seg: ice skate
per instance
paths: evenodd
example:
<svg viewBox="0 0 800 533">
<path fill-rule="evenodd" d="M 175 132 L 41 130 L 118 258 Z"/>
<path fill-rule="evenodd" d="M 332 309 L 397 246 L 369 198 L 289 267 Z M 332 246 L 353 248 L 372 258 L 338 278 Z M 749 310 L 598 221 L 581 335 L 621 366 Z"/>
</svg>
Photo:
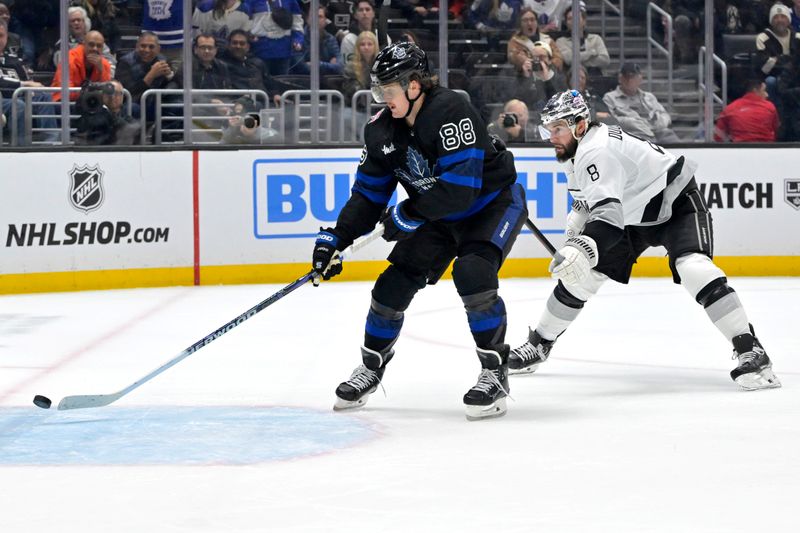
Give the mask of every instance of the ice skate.
<svg viewBox="0 0 800 533">
<path fill-rule="evenodd" d="M 535 330 L 529 330 L 529 338 L 527 342 L 511 351 L 508 365 L 510 374 L 527 374 L 535 372 L 539 365 L 546 361 L 553 346 L 555 341 L 544 340 Z"/>
<path fill-rule="evenodd" d="M 781 383 L 772 370 L 772 364 L 765 351 L 756 337 L 751 325 L 751 334 L 740 335 L 733 338 L 734 350 L 732 359 L 738 360 L 738 366 L 729 373 L 732 379 L 744 390 L 755 390 L 781 387 Z"/>
<path fill-rule="evenodd" d="M 509 349 L 508 345 L 503 345 L 499 351 L 478 348 L 477 352 L 483 369 L 476 384 L 464 395 L 464 402 L 466 406 L 466 418 L 471 421 L 502 416 L 507 412 L 506 401 L 509 390 L 507 361 Z"/>
<path fill-rule="evenodd" d="M 336 390 L 336 400 L 333 409 L 338 410 L 356 409 L 364 406 L 367 402 L 369 397 L 381 384 L 386 365 L 393 355 L 393 350 L 383 355 L 378 352 L 362 347 L 362 358 L 364 363 L 356 368 L 348 379 L 340 384 Z"/>
</svg>

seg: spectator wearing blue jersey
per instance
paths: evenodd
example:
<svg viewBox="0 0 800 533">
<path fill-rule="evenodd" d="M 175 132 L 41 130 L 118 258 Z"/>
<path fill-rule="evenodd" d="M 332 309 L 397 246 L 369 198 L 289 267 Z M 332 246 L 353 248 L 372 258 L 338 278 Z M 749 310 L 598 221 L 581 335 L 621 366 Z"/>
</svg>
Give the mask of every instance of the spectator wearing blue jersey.
<svg viewBox="0 0 800 533">
<path fill-rule="evenodd" d="M 243 30 L 249 32 L 252 26 L 252 13 L 248 0 L 200 0 L 193 14 L 192 24 L 195 31 L 201 33 L 209 33 L 215 36 L 219 44 L 227 42 L 230 33 L 235 30 Z"/>
<path fill-rule="evenodd" d="M 471 4 L 468 11 L 468 24 L 483 33 L 496 32 L 506 30 L 506 33 L 510 33 L 510 31 L 516 29 L 522 4 L 522 0 L 474 0 Z"/>
<path fill-rule="evenodd" d="M 288 74 L 292 52 L 302 50 L 304 41 L 303 20 L 300 6 L 297 0 L 252 0 L 251 5 L 253 16 L 252 34 L 255 38 L 252 44 L 252 52 L 265 63 L 271 76 Z"/>
<path fill-rule="evenodd" d="M 151 32 L 158 37 L 161 47 L 161 52 L 167 59 L 173 71 L 177 72 L 182 62 L 182 57 L 184 42 L 183 19 L 183 2 L 179 0 L 143 0 L 142 11 L 143 11 L 142 30 Z"/>
<path fill-rule="evenodd" d="M 340 49 L 336 37 L 327 31 L 327 26 L 332 22 L 327 18 L 325 6 L 318 9 L 319 29 L 319 70 L 321 75 L 341 75 L 343 71 L 343 65 L 340 61 Z M 304 75 L 310 73 L 310 48 L 311 38 L 309 25 L 306 25 L 305 32 L 305 39 L 303 50 L 296 54 L 297 61 L 293 61 L 290 73 Z"/>
</svg>

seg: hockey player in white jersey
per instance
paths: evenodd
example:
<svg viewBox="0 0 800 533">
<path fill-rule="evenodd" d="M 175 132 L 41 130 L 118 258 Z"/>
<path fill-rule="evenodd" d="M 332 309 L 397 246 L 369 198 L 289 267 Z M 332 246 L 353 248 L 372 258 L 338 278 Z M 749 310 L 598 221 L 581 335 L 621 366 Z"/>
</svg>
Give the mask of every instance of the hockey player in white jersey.
<svg viewBox="0 0 800 533">
<path fill-rule="evenodd" d="M 542 137 L 551 141 L 558 160 L 567 166 L 568 188 L 574 199 L 573 209 L 567 217 L 566 240 L 548 267 L 557 283 L 537 326 L 529 331 L 528 341 L 511 352 L 509 360 L 510 373 L 529 373 L 547 359 L 556 340 L 578 316 L 586 301 L 593 296 L 608 278 L 627 284 L 636 258 L 649 247 L 662 246 L 666 248 L 674 281 L 684 286 L 693 298 L 702 305 L 712 322 L 732 344 L 737 365 L 730 373 L 733 380 L 745 390 L 780 387 L 780 382 L 773 372 L 770 360 L 758 339 L 735 292 L 728 284 L 724 272 L 713 263 L 713 231 L 711 217 L 694 179 L 696 164 L 682 156 L 678 157 L 657 145 L 629 134 L 618 127 L 591 122 L 587 106 L 579 91 L 570 90 L 553 96 L 542 111 Z"/>
</svg>

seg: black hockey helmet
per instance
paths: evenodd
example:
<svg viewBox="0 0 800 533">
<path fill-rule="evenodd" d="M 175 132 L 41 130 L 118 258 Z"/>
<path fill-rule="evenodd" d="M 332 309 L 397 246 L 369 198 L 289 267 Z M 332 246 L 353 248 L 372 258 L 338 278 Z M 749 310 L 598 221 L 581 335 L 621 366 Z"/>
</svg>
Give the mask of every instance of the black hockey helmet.
<svg viewBox="0 0 800 533">
<path fill-rule="evenodd" d="M 404 41 L 400 41 L 387 46 L 379 52 L 370 71 L 373 94 L 377 102 L 383 102 L 382 92 L 379 87 L 395 82 L 399 82 L 406 89 L 411 74 L 418 73 L 422 78 L 430 76 L 428 62 L 425 52 L 415 44 Z"/>
</svg>

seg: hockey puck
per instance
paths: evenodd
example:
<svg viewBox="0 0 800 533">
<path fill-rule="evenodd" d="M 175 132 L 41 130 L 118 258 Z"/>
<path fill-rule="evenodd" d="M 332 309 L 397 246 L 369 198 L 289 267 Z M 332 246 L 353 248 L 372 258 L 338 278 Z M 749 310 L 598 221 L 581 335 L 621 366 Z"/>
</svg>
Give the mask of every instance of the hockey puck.
<svg viewBox="0 0 800 533">
<path fill-rule="evenodd" d="M 52 403 L 50 399 L 44 396 L 40 395 L 36 395 L 33 400 L 33 403 L 38 407 L 45 409 L 49 409 Z"/>
</svg>

